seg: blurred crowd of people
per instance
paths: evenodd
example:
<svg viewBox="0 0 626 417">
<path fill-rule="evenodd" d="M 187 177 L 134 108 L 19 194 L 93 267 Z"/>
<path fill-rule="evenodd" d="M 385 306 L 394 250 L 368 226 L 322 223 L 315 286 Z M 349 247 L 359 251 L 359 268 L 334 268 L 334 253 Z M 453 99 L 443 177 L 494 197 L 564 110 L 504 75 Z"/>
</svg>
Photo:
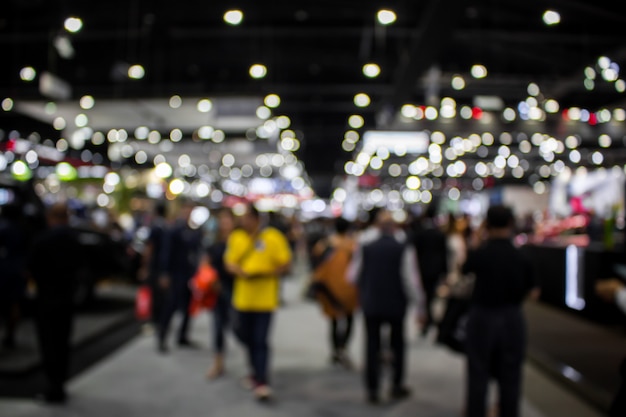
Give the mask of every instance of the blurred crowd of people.
<svg viewBox="0 0 626 417">
<path fill-rule="evenodd" d="M 321 315 L 328 320 L 328 346 L 330 363 L 353 370 L 356 362 L 348 354 L 357 313 L 362 314 L 365 328 L 363 376 L 366 400 L 374 405 L 381 401 L 382 367 L 391 367 L 388 398 L 397 400 L 410 396 L 411 390 L 405 383 L 406 365 L 406 320 L 412 321 L 424 338 L 435 333 L 435 340 L 439 340 L 441 312 L 437 312 L 436 300 L 443 297 L 462 296 L 467 302 L 466 338 L 462 343 L 468 361 L 466 415 L 484 417 L 487 410 L 487 385 L 493 378 L 500 383 L 500 416 L 518 416 L 522 365 L 526 340 L 521 305 L 527 297 L 537 298 L 537 286 L 530 263 L 512 242 L 515 220 L 512 210 L 495 205 L 487 213 L 483 227 L 473 230 L 467 216 L 439 215 L 434 205 L 425 209 L 421 216 L 398 221 L 397 213 L 382 208 L 370 211 L 366 220 L 349 221 L 344 218 L 319 218 L 304 222 L 275 213 L 261 213 L 250 203 L 235 212 L 227 208 L 213 210 L 211 227 L 193 227 L 190 219 L 194 203 L 182 201 L 175 220 L 168 222 L 165 207 L 158 204 L 152 217 L 139 276 L 150 286 L 152 294 L 152 323 L 155 329 L 157 351 L 164 355 L 171 349 L 169 333 L 172 316 L 178 312 L 181 317 L 174 340 L 179 348 L 194 348 L 196 343 L 189 338 L 190 301 L 194 295 L 190 283 L 202 263 L 209 263 L 218 275 L 213 290 L 217 292 L 217 299 L 210 309 L 214 318 L 212 340 L 214 356 L 206 375 L 211 380 L 224 374 L 226 366 L 226 333 L 230 331 L 245 349 L 249 371 L 240 381 L 261 402 L 272 398 L 271 379 L 271 329 L 274 313 L 282 303 L 281 279 L 289 275 L 300 254 L 305 257 L 310 272 L 304 292 L 305 296 L 319 303 Z"/>
<path fill-rule="evenodd" d="M 198 207 L 193 201 L 181 199 L 171 203 L 158 202 L 152 211 L 135 222 L 135 233 L 125 234 L 123 228 L 115 229 L 126 243 L 124 251 L 132 263 L 133 279 L 149 287 L 151 296 L 150 324 L 154 331 L 156 352 L 166 355 L 171 348 L 171 322 L 176 313 L 180 315 L 173 340 L 180 349 L 197 347 L 190 336 L 191 316 L 190 304 L 195 295 L 192 282 L 201 265 L 209 265 L 217 276 L 211 289 L 217 296 L 211 306 L 213 361 L 205 376 L 218 379 L 226 371 L 227 333 L 231 332 L 246 352 L 249 371 L 240 381 L 259 401 L 271 400 L 271 328 L 275 311 L 282 305 L 282 279 L 293 273 L 294 262 L 306 261 L 309 272 L 305 295 L 319 303 L 321 315 L 328 320 L 328 350 L 331 364 L 351 369 L 356 365 L 349 353 L 356 314 L 362 314 L 365 329 L 363 375 L 365 398 L 372 405 L 381 402 L 381 386 L 389 384 L 388 398 L 398 400 L 411 395 L 410 387 L 406 385 L 406 321 L 413 323 L 424 338 L 434 333 L 436 341 L 444 341 L 441 314 L 436 307 L 436 299 L 458 297 L 466 300 L 466 337 L 461 343 L 468 362 L 466 416 L 485 416 L 487 404 L 487 385 L 492 378 L 500 383 L 500 416 L 518 416 L 522 365 L 526 340 L 521 304 L 529 296 L 538 297 L 532 267 L 512 242 L 515 220 L 511 209 L 499 206 L 489 208 L 482 228 L 472 229 L 467 216 L 441 215 L 432 204 L 418 216 L 401 219 L 397 213 L 383 208 L 370 211 L 367 219 L 352 221 L 342 218 L 319 218 L 304 222 L 275 213 L 261 213 L 251 204 L 214 210 L 199 223 L 193 213 Z M 42 358 L 49 384 L 43 398 L 50 402 L 64 402 L 74 301 L 72 288 L 90 265 L 80 238 L 80 227 L 71 227 L 70 206 L 58 203 L 48 208 L 48 226 L 24 253 L 24 269 L 37 286 L 37 317 Z M 390 367 L 390 381 L 383 382 L 383 367 Z M 12 236 L 10 231 L 0 233 L 1 239 Z M 0 285 L 7 285 L 5 274 Z"/>
</svg>

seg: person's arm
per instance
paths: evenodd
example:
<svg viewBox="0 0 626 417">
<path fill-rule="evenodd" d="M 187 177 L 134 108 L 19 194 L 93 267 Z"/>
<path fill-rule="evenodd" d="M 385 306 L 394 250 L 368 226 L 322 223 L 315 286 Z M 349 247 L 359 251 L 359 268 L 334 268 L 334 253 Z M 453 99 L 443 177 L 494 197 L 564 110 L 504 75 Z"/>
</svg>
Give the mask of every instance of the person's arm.
<svg viewBox="0 0 626 417">
<path fill-rule="evenodd" d="M 623 282 L 616 278 L 611 278 L 609 279 L 602 279 L 597 282 L 595 288 L 598 296 L 608 302 L 614 302 L 626 315 L 626 286 Z"/>
<path fill-rule="evenodd" d="M 362 249 L 360 245 L 357 245 L 354 251 L 346 272 L 346 280 L 355 286 L 358 282 L 362 266 Z"/>
<path fill-rule="evenodd" d="M 408 245 L 404 251 L 402 258 L 401 273 L 406 294 L 416 307 L 418 319 L 421 326 L 425 321 L 426 315 L 426 305 L 422 282 L 418 264 L 416 250 L 412 245 Z"/>
</svg>

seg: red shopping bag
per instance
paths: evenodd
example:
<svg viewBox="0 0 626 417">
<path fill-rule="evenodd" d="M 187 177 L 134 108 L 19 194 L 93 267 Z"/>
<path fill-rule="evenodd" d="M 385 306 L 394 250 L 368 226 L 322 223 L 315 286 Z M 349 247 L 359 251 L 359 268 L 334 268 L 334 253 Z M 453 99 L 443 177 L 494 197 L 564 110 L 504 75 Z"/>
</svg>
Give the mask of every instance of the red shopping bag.
<svg viewBox="0 0 626 417">
<path fill-rule="evenodd" d="M 151 292 L 150 287 L 146 285 L 141 285 L 136 293 L 135 306 L 135 314 L 137 319 L 143 321 L 149 320 L 151 318 L 152 302 L 152 296 Z"/>
<path fill-rule="evenodd" d="M 192 293 L 192 296 L 189 307 L 189 312 L 191 316 L 196 315 L 201 309 L 213 309 L 217 301 L 218 273 L 207 261 L 200 264 L 200 265 L 196 273 L 192 278 L 189 285 Z"/>
</svg>

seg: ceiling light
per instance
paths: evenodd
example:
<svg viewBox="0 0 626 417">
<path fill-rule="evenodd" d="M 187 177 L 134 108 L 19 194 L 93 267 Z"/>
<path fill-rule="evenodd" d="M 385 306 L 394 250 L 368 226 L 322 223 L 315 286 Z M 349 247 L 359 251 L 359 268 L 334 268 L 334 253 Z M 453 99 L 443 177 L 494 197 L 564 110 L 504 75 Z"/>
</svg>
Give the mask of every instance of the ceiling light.
<svg viewBox="0 0 626 417">
<path fill-rule="evenodd" d="M 358 107 L 366 107 L 370 105 L 371 101 L 370 97 L 367 94 L 363 93 L 359 93 L 354 96 L 354 104 Z"/>
<path fill-rule="evenodd" d="M 66 123 L 65 119 L 61 117 L 58 117 L 54 119 L 53 123 L 53 127 L 57 130 L 62 130 L 66 127 Z"/>
<path fill-rule="evenodd" d="M 20 70 L 20 78 L 24 81 L 33 81 L 36 76 L 36 72 L 34 68 L 29 66 L 30 67 L 25 67 Z"/>
<path fill-rule="evenodd" d="M 276 121 L 277 126 L 281 129 L 286 129 L 290 126 L 291 122 L 290 118 L 287 116 L 282 115 L 277 118 Z"/>
<path fill-rule="evenodd" d="M 197 106 L 198 111 L 202 113 L 207 113 L 212 110 L 213 105 L 210 99 L 202 99 L 198 101 Z"/>
<path fill-rule="evenodd" d="M 608 57 L 604 56 L 602 56 L 598 58 L 598 66 L 602 69 L 606 69 L 610 67 L 611 61 Z"/>
<path fill-rule="evenodd" d="M 585 77 L 591 79 L 595 79 L 596 75 L 596 71 L 591 67 L 586 67 L 584 71 Z"/>
<path fill-rule="evenodd" d="M 93 97 L 89 95 L 86 95 L 80 98 L 80 106 L 81 108 L 86 110 L 90 109 L 94 107 L 95 101 Z"/>
<path fill-rule="evenodd" d="M 377 64 L 373 63 L 368 63 L 363 66 L 363 71 L 364 75 L 370 78 L 374 78 L 378 76 L 380 74 L 381 70 L 380 68 Z"/>
<path fill-rule="evenodd" d="M 142 65 L 136 64 L 131 66 L 130 66 L 128 70 L 128 74 L 129 78 L 134 79 L 142 79 L 145 75 L 145 70 Z"/>
<path fill-rule="evenodd" d="M 215 130 L 212 126 L 201 126 L 198 130 L 198 138 L 206 140 L 211 139 Z"/>
<path fill-rule="evenodd" d="M 252 78 L 259 79 L 265 77 L 267 74 L 267 68 L 265 65 L 259 64 L 255 64 L 250 67 L 249 72 L 249 73 Z"/>
<path fill-rule="evenodd" d="M 268 107 L 264 106 L 257 107 L 256 114 L 259 119 L 265 120 L 268 119 L 271 115 L 271 111 Z"/>
<path fill-rule="evenodd" d="M 70 17 L 65 20 L 64 25 L 65 29 L 69 32 L 74 33 L 79 32 L 83 25 L 82 19 L 75 17 Z"/>
<path fill-rule="evenodd" d="M 229 24 L 234 25 L 238 25 L 242 22 L 243 18 L 243 13 L 239 10 L 228 10 L 224 15 L 224 21 Z"/>
<path fill-rule="evenodd" d="M 462 90 L 464 89 L 466 85 L 465 81 L 463 77 L 459 75 L 455 75 L 452 79 L 451 83 L 452 87 L 456 90 Z"/>
<path fill-rule="evenodd" d="M 179 142 L 182 140 L 183 136 L 183 134 L 181 130 L 177 128 L 174 129 L 170 131 L 170 140 L 173 142 Z"/>
<path fill-rule="evenodd" d="M 265 97 L 264 102 L 267 107 L 271 108 L 275 108 L 279 106 L 281 102 L 281 100 L 279 96 L 275 94 L 270 94 Z"/>
<path fill-rule="evenodd" d="M 75 117 L 75 125 L 78 127 L 83 127 L 87 125 L 88 123 L 88 119 L 86 115 L 84 114 L 80 114 Z"/>
<path fill-rule="evenodd" d="M 388 25 L 395 22 L 397 18 L 395 11 L 383 9 L 379 11 L 378 10 L 377 16 L 378 22 L 383 25 Z"/>
<path fill-rule="evenodd" d="M 543 20 L 545 24 L 550 26 L 553 25 L 560 23 L 560 15 L 558 12 L 551 10 L 546 10 L 543 15 Z"/>
<path fill-rule="evenodd" d="M 4 98 L 6 99 L 2 100 L 2 109 L 7 112 L 12 110 L 14 103 L 14 101 L 10 98 Z"/>
<path fill-rule="evenodd" d="M 473 65 L 471 69 L 471 73 L 473 77 L 478 79 L 485 78 L 487 75 L 487 69 L 484 65 L 476 64 L 477 65 Z"/>
<path fill-rule="evenodd" d="M 406 104 L 401 107 L 401 113 L 403 117 L 408 118 L 412 118 L 416 116 L 417 114 L 417 107 L 411 104 Z"/>
<path fill-rule="evenodd" d="M 358 115 L 351 115 L 349 118 L 348 122 L 349 126 L 355 129 L 361 128 L 364 124 L 364 120 L 362 116 Z"/>
<path fill-rule="evenodd" d="M 182 100 L 180 96 L 176 95 L 173 95 L 169 100 L 169 106 L 174 109 L 180 108 L 182 104 Z"/>
</svg>

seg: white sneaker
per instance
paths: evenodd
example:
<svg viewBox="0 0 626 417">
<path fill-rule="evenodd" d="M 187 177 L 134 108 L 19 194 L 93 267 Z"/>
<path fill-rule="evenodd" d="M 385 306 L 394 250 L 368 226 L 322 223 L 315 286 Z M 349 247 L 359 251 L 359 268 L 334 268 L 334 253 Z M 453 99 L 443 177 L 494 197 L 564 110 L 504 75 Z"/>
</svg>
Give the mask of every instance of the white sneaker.
<svg viewBox="0 0 626 417">
<path fill-rule="evenodd" d="M 271 388 L 267 385 L 258 385 L 254 390 L 254 395 L 257 400 L 262 401 L 266 401 L 270 400 L 272 396 L 272 392 Z"/>
</svg>

